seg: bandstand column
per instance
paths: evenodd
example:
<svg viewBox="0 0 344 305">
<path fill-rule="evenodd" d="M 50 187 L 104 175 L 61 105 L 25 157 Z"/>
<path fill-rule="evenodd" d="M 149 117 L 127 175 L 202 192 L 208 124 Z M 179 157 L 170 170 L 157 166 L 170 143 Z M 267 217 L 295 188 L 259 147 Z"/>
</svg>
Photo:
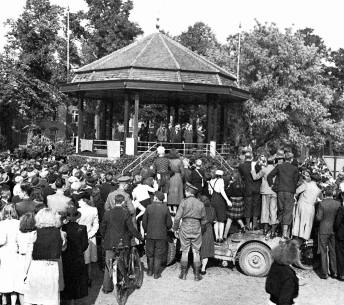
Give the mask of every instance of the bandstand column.
<svg viewBox="0 0 344 305">
<path fill-rule="evenodd" d="M 171 112 L 171 107 L 169 103 L 167 106 L 167 124 L 171 123 L 170 122 Z"/>
<path fill-rule="evenodd" d="M 113 122 L 113 114 L 114 104 L 114 100 L 110 100 L 108 101 L 109 105 L 109 116 L 108 133 L 108 139 L 111 140 L 112 140 L 113 136 L 112 134 Z"/>
<path fill-rule="evenodd" d="M 102 103 L 102 112 L 101 129 L 101 140 L 106 140 L 106 129 L 107 107 L 107 100 L 103 100 Z"/>
<path fill-rule="evenodd" d="M 174 124 L 175 126 L 178 122 L 179 124 L 179 102 L 177 99 L 175 102 L 174 110 L 175 114 L 174 120 Z"/>
<path fill-rule="evenodd" d="M 213 120 L 213 124 L 212 129 L 213 127 L 213 133 L 212 140 L 216 142 L 217 142 L 217 136 L 218 122 L 218 118 L 219 106 L 218 99 L 217 96 L 214 100 L 213 104 L 214 106 Z"/>
<path fill-rule="evenodd" d="M 126 148 L 126 138 L 128 137 L 129 133 L 129 94 L 127 93 L 125 93 L 124 111 L 124 129 L 123 150 L 125 154 Z"/>
<path fill-rule="evenodd" d="M 138 151 L 138 127 L 139 121 L 138 123 L 139 115 L 139 93 L 137 92 L 135 92 L 135 104 L 133 128 L 134 147 L 134 154 L 137 155 Z"/>
<path fill-rule="evenodd" d="M 226 143 L 227 142 L 228 132 L 228 106 L 226 102 L 223 106 L 223 126 L 222 124 L 223 132 L 223 136 L 222 143 Z"/>
<path fill-rule="evenodd" d="M 83 138 L 83 126 L 84 108 L 84 94 L 80 94 L 78 97 L 78 140 L 80 141 L 81 138 Z M 78 154 L 80 151 L 80 145 L 78 145 L 79 149 Z"/>
<path fill-rule="evenodd" d="M 207 100 L 207 126 L 206 130 L 207 136 L 206 136 L 208 144 L 212 139 L 212 118 L 213 108 L 212 101 L 210 95 L 208 95 L 206 96 Z"/>
</svg>

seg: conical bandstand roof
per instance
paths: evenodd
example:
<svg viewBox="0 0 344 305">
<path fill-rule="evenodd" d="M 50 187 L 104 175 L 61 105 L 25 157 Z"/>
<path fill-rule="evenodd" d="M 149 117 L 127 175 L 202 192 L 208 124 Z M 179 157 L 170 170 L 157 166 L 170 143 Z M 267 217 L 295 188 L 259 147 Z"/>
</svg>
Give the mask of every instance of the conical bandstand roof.
<svg viewBox="0 0 344 305">
<path fill-rule="evenodd" d="M 185 47 L 162 33 L 154 33 L 83 67 L 75 71 L 75 76 L 71 83 L 61 85 L 61 92 L 70 92 L 85 91 L 88 98 L 100 98 L 111 95 L 109 91 L 118 90 L 139 89 L 139 90 L 175 92 L 204 93 L 227 95 L 234 97 L 240 100 L 245 100 L 249 98 L 248 92 L 239 88 L 236 79 L 234 75 Z"/>
</svg>

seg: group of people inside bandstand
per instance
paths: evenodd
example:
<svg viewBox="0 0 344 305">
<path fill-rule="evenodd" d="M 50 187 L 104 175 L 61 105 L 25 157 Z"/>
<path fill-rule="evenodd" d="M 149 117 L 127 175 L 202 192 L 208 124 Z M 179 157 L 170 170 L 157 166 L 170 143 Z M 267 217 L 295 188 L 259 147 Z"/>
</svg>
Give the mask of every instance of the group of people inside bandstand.
<svg viewBox="0 0 344 305">
<path fill-rule="evenodd" d="M 115 176 L 111 171 L 98 173 L 86 163 L 80 167 L 73 167 L 63 160 L 58 162 L 48 157 L 30 160 L 16 159 L 10 156 L 0 161 L 1 212 L 0 231 L 0 292 L 2 296 L 2 304 L 15 304 L 18 297 L 21 304 L 59 304 L 61 298 L 72 303 L 88 295 L 88 287 L 92 286 L 92 263 L 105 261 L 104 278 L 102 289 L 105 294 L 114 289 L 107 266 L 114 255 L 112 250 L 122 240 L 125 245 L 144 244 L 147 261 L 147 275 L 160 279 L 167 250 L 167 232 L 171 230 L 180 241 L 181 258 L 179 279 L 186 280 L 188 272 L 188 254 L 192 250 L 193 258 L 194 280 L 199 281 L 207 272 L 208 259 L 215 256 L 214 245 L 225 243 L 229 233 L 239 231 L 243 233 L 253 230 L 264 235 L 266 239 L 281 238 L 279 246 L 272 252 L 274 261 L 266 281 L 266 289 L 273 304 L 282 304 L 280 300 L 286 300 L 285 304 L 291 304 L 298 293 L 298 279 L 289 265 L 298 259 L 298 249 L 301 243 L 311 238 L 319 240 L 319 250 L 321 254 L 321 279 L 327 279 L 330 275 L 344 281 L 344 209 L 342 205 L 344 188 L 344 176 L 333 179 L 329 170 L 320 159 L 310 158 L 300 165 L 291 152 L 280 150 L 273 156 L 256 156 L 255 162 L 251 151 L 246 152 L 243 160 L 233 160 L 231 172 L 215 167 L 206 172 L 203 168 L 202 155 L 191 164 L 188 158 L 179 154 L 178 150 L 172 149 L 166 155 L 164 146 L 157 148 L 157 157 L 150 168 L 144 168 L 136 175 Z M 280 280 L 290 278 L 288 287 L 281 288 Z"/>
</svg>

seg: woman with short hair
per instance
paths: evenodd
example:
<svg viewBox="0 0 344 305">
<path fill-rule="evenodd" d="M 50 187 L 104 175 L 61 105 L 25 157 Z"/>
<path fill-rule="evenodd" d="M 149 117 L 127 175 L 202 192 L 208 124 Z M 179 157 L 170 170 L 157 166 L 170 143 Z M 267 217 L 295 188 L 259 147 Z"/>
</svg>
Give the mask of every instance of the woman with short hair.
<svg viewBox="0 0 344 305">
<path fill-rule="evenodd" d="M 270 305 L 276 304 L 280 305 L 281 304 L 289 305 L 294 304 L 294 299 L 298 296 L 299 288 L 299 281 L 294 270 L 291 267 L 292 264 L 299 260 L 299 245 L 296 240 L 288 240 L 285 242 L 280 242 L 272 251 L 272 257 L 274 261 L 267 276 L 265 288 L 266 292 L 270 294 Z"/>
<path fill-rule="evenodd" d="M 61 256 L 62 247 L 63 241 L 61 232 L 59 228 L 61 224 L 60 216 L 52 210 L 48 208 L 44 208 L 39 211 L 35 217 L 37 230 L 37 237 L 33 247 L 32 259 L 26 281 L 24 296 L 25 303 L 34 304 L 60 305 L 59 284 L 59 273 L 58 260 Z"/>
<path fill-rule="evenodd" d="M 0 293 L 2 293 L 2 304 L 7 304 L 7 294 L 11 294 L 11 304 L 15 305 L 17 300 L 17 296 L 14 285 L 15 283 L 15 275 L 14 268 L 17 264 L 17 236 L 19 232 L 19 222 L 17 213 L 14 204 L 7 204 L 3 209 L 2 216 L 2 220 L 0 223 L 0 244 L 1 248 L 0 281 Z"/>
</svg>

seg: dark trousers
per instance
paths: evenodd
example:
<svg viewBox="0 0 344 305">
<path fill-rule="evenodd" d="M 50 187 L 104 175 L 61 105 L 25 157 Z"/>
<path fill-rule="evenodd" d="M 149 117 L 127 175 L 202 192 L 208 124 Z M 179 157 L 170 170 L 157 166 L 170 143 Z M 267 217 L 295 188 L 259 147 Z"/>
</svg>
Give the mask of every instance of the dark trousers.
<svg viewBox="0 0 344 305">
<path fill-rule="evenodd" d="M 278 192 L 278 211 L 279 215 L 282 215 L 282 219 L 281 224 L 284 225 L 291 225 L 293 217 L 294 199 L 294 194 L 289 192 L 287 192 L 281 191 L 283 192 Z"/>
<path fill-rule="evenodd" d="M 322 274 L 327 275 L 328 275 L 328 271 L 329 267 L 328 265 L 328 261 L 330 262 L 330 266 L 332 273 L 337 273 L 336 253 L 335 252 L 335 235 L 333 234 L 319 234 L 319 247 L 321 255 L 322 273 Z"/>
<path fill-rule="evenodd" d="M 147 237 L 146 242 L 146 254 L 147 258 L 163 259 L 166 254 L 167 239 L 148 239 Z"/>
<path fill-rule="evenodd" d="M 244 217 L 247 218 L 256 217 L 260 217 L 261 215 L 261 195 L 259 191 L 257 192 L 251 192 L 250 195 L 245 195 L 244 198 Z"/>
<path fill-rule="evenodd" d="M 335 243 L 336 250 L 337 268 L 337 272 L 339 276 L 344 276 L 344 241 L 342 240 L 336 239 L 336 245 Z"/>
</svg>

